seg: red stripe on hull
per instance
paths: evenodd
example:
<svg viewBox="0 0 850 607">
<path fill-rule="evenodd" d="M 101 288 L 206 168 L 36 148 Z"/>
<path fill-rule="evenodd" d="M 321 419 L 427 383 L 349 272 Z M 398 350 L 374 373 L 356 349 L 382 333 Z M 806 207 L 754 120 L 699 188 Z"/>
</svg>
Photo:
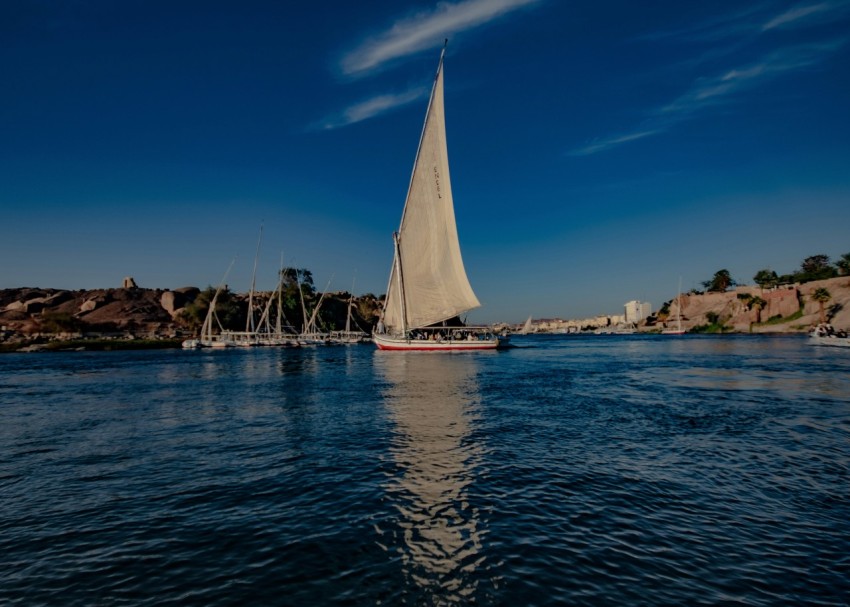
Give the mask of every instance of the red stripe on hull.
<svg viewBox="0 0 850 607">
<path fill-rule="evenodd" d="M 373 340 L 375 344 L 380 350 L 397 351 L 459 351 L 488 350 L 497 349 L 501 343 L 497 340 L 473 341 L 451 341 L 437 342 L 426 340 L 404 340 L 384 339 L 379 336 L 374 336 Z"/>
<path fill-rule="evenodd" d="M 481 350 L 496 349 L 499 344 L 493 344 L 470 346 L 463 346 L 459 345 L 455 346 L 431 347 L 425 346 L 405 346 L 401 345 L 397 346 L 381 344 L 376 342 L 377 347 L 381 350 L 396 351 L 452 351 Z"/>
</svg>

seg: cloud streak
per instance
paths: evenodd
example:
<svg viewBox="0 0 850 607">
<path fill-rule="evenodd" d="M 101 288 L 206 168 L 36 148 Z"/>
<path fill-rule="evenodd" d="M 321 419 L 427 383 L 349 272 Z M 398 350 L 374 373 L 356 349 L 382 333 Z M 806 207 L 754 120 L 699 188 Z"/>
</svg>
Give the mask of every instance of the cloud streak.
<svg viewBox="0 0 850 607">
<path fill-rule="evenodd" d="M 822 2 L 822 3 L 796 7 L 785 12 L 775 17 L 763 25 L 762 29 L 765 31 L 781 27 L 787 27 L 816 14 L 831 11 L 841 6 L 844 3 L 838 3 Z"/>
<path fill-rule="evenodd" d="M 413 102 L 422 97 L 429 91 L 423 87 L 418 87 L 402 93 L 379 95 L 353 105 L 340 112 L 327 117 L 318 123 L 313 125 L 309 130 L 331 130 L 360 122 L 372 118 Z"/>
<path fill-rule="evenodd" d="M 729 70 L 715 77 L 698 79 L 687 92 L 671 102 L 653 111 L 641 127 L 631 132 L 598 140 L 570 152 L 571 156 L 587 156 L 608 150 L 617 146 L 667 131 L 673 126 L 711 107 L 730 102 L 736 94 L 759 85 L 785 73 L 816 64 L 845 44 L 846 40 L 835 40 L 819 44 L 800 45 L 770 53 L 759 61 L 739 68 Z"/>
<path fill-rule="evenodd" d="M 624 135 L 616 136 L 600 140 L 596 140 L 592 143 L 569 153 L 573 156 L 585 156 L 595 154 L 623 144 L 656 134 L 658 130 L 643 130 Z"/>
<path fill-rule="evenodd" d="M 388 63 L 433 47 L 447 37 L 485 24 L 516 10 L 536 3 L 541 0 L 463 0 L 456 3 L 439 3 L 434 11 L 420 13 L 396 22 L 387 30 L 367 40 L 343 57 L 341 64 L 342 72 L 349 76 L 357 76 L 374 71 Z"/>
<path fill-rule="evenodd" d="M 760 84 L 768 80 L 779 76 L 786 72 L 797 70 L 818 63 L 842 45 L 845 41 L 840 40 L 820 44 L 800 45 L 779 50 L 770 53 L 757 62 L 735 69 L 731 69 L 716 77 L 699 79 L 689 91 L 659 110 L 657 114 L 675 117 L 678 121 L 707 107 L 728 101 L 731 96 L 743 90 Z"/>
<path fill-rule="evenodd" d="M 758 86 L 784 74 L 818 64 L 847 43 L 847 37 L 823 42 L 782 47 L 762 56 L 758 61 L 729 70 L 715 76 L 697 78 L 689 90 L 677 98 L 651 112 L 638 128 L 632 131 L 598 140 L 569 152 L 573 156 L 586 156 L 605 151 L 624 144 L 667 131 L 675 125 L 709 108 L 733 101 L 740 93 Z M 755 29 L 764 32 L 772 29 L 798 27 L 803 25 L 816 16 L 821 19 L 842 12 L 850 6 L 848 0 L 838 0 L 798 6 L 774 17 Z M 718 37 L 733 30 L 744 31 L 751 28 L 745 26 L 739 18 L 751 16 L 750 13 L 739 13 L 728 20 L 717 20 L 704 29 L 714 37 Z"/>
</svg>

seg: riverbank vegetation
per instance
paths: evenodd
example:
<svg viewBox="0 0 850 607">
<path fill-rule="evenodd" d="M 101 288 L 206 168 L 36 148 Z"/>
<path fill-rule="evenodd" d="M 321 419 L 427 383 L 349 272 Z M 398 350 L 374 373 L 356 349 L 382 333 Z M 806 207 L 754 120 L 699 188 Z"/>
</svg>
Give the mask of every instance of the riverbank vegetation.
<svg viewBox="0 0 850 607">
<path fill-rule="evenodd" d="M 798 284 L 850 275 L 850 253 L 845 253 L 833 265 L 828 255 L 820 254 L 807 257 L 800 263 L 800 269 L 795 272 L 780 275 L 770 268 L 765 268 L 757 272 L 753 278 L 754 283 L 763 289 L 768 289 L 783 285 Z M 721 269 L 710 279 L 701 283 L 706 292 L 717 292 L 722 293 L 739 284 L 726 269 Z M 696 290 L 691 290 L 692 294 L 702 294 Z"/>
</svg>

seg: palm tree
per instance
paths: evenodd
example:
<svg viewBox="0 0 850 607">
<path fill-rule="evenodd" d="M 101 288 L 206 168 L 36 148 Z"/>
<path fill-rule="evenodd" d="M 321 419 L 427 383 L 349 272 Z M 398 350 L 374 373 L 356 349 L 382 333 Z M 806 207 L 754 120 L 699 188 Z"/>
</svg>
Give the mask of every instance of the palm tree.
<svg viewBox="0 0 850 607">
<path fill-rule="evenodd" d="M 754 296 L 750 301 L 750 307 L 756 309 L 757 316 L 756 321 L 757 323 L 761 323 L 761 313 L 763 309 L 767 303 L 764 299 L 758 296 Z"/>
<path fill-rule="evenodd" d="M 813 300 L 819 303 L 820 317 L 820 323 L 826 323 L 825 310 L 825 303 L 831 299 L 831 295 L 826 288 L 820 287 L 822 288 L 815 289 L 811 296 Z"/>
</svg>

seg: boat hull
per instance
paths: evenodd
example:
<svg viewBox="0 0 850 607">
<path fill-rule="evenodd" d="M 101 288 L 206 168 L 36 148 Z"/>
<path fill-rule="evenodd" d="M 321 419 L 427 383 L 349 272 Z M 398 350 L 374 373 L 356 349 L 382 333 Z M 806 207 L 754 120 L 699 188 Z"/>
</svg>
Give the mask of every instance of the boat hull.
<svg viewBox="0 0 850 607">
<path fill-rule="evenodd" d="M 373 336 L 373 341 L 380 350 L 395 351 L 465 351 L 488 350 L 496 349 L 504 345 L 504 341 L 497 337 L 471 340 L 455 340 L 447 339 L 442 341 L 410 339 L 377 334 Z"/>
<path fill-rule="evenodd" d="M 811 335 L 809 338 L 811 344 L 823 346 L 838 347 L 850 347 L 850 337 L 824 336 Z"/>
</svg>

